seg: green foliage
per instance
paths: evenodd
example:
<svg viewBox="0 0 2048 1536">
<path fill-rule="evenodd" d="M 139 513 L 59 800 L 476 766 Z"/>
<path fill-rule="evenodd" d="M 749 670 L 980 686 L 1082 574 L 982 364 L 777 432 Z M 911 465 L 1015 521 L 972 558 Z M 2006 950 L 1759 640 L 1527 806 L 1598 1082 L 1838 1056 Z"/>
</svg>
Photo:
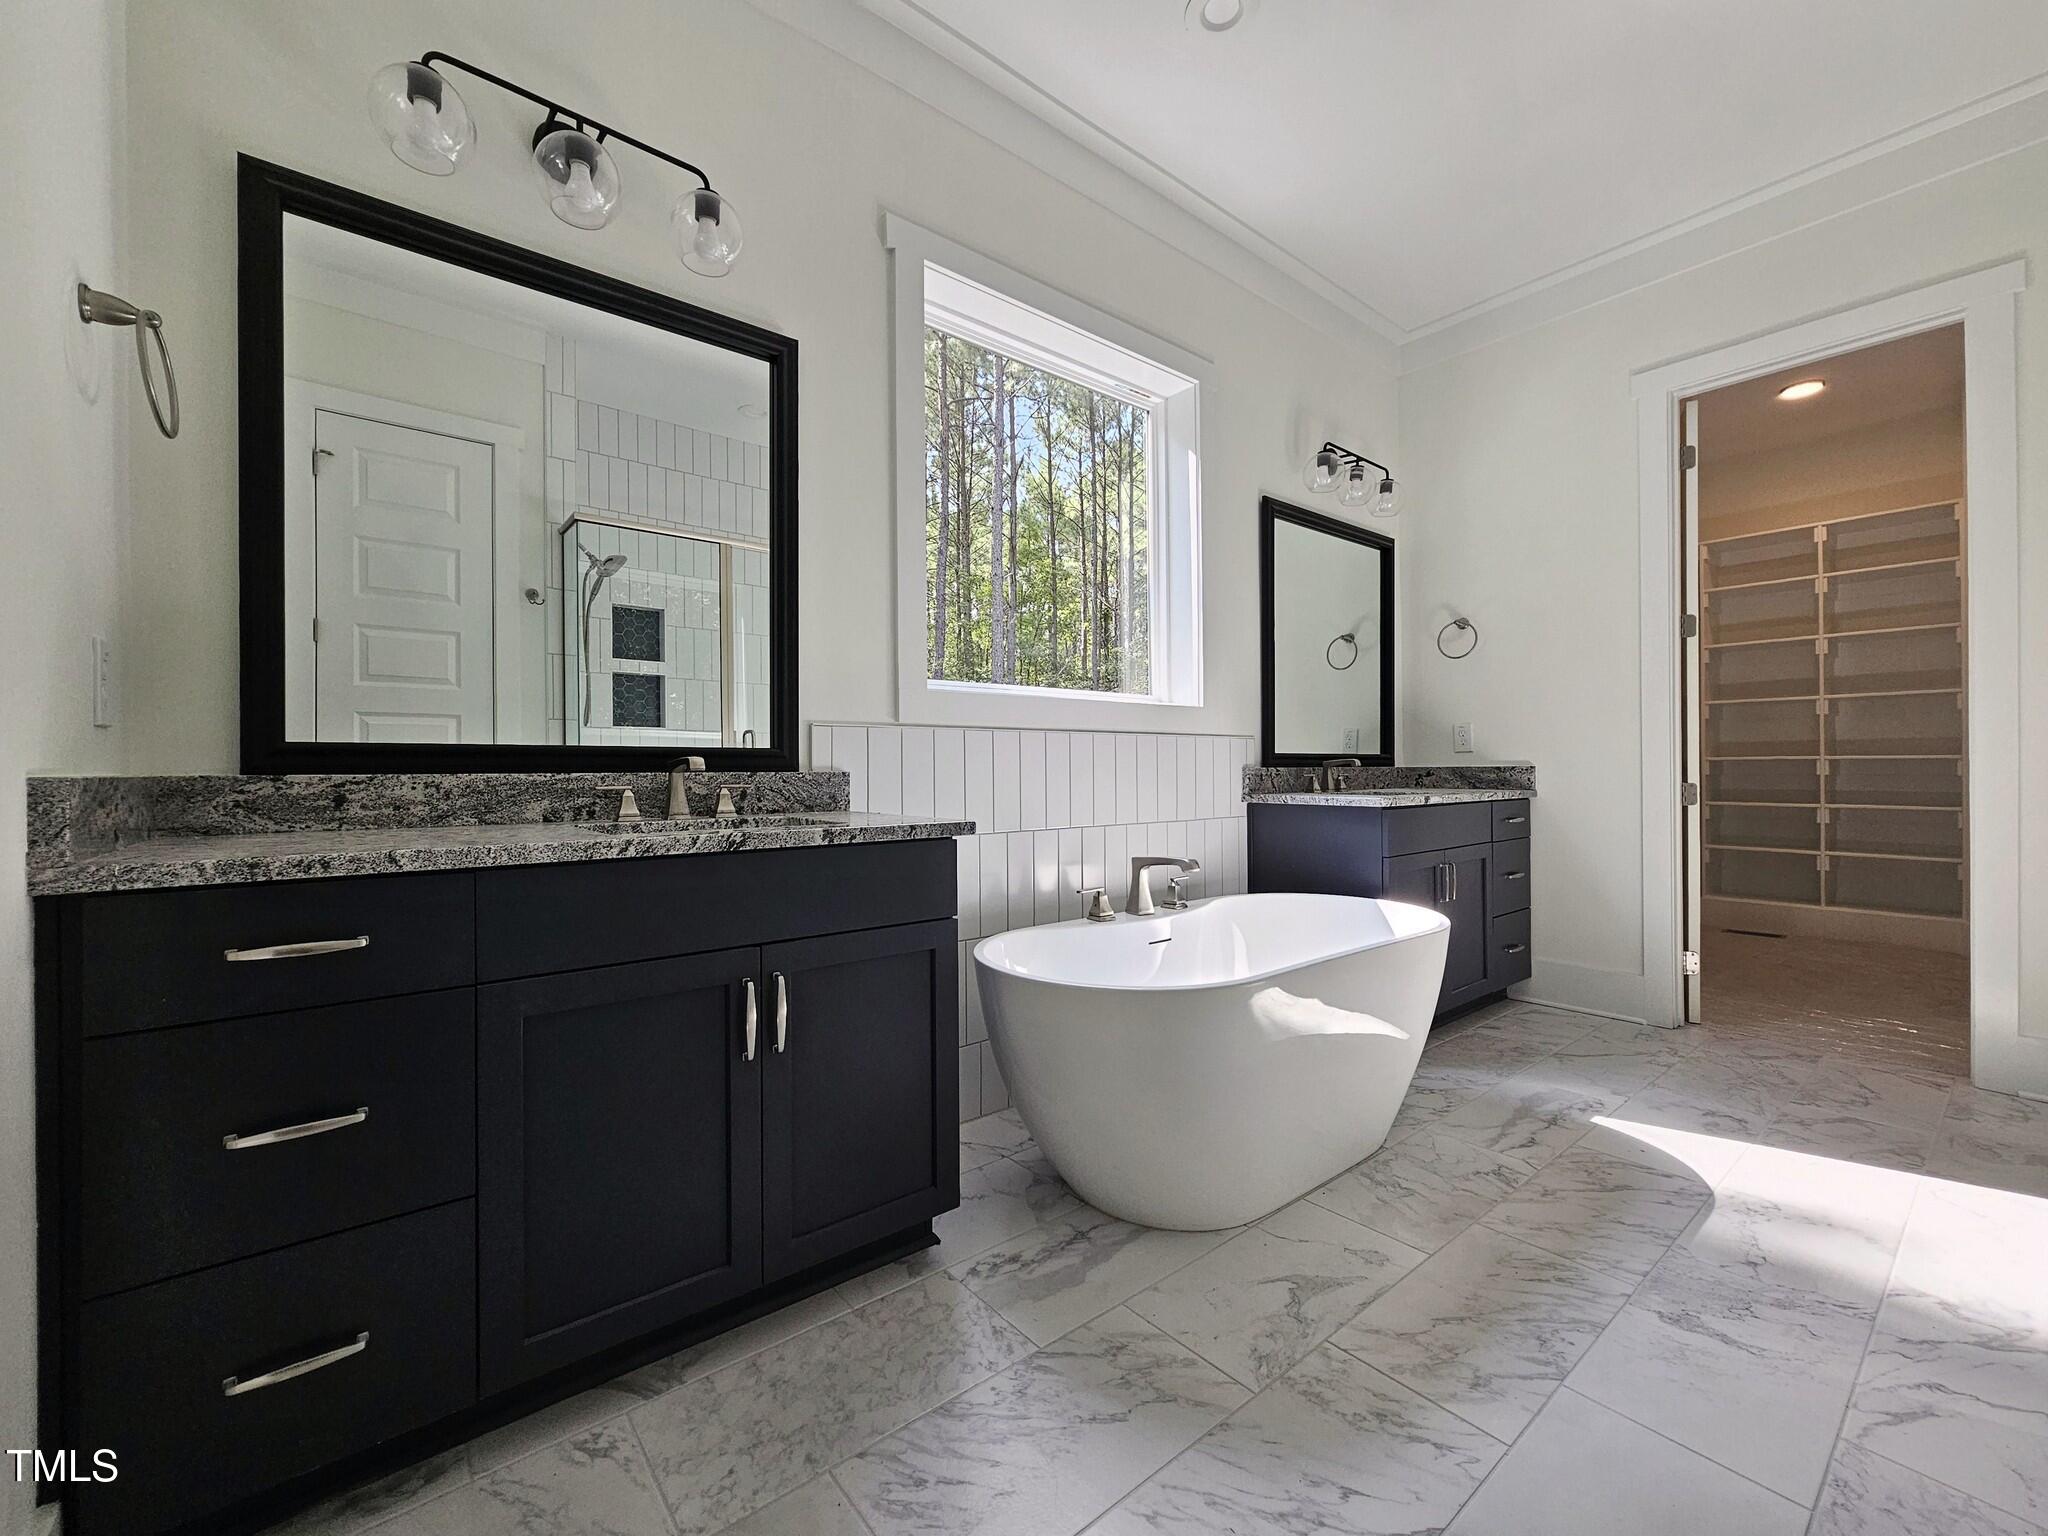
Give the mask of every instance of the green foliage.
<svg viewBox="0 0 2048 1536">
<path fill-rule="evenodd" d="M 1151 689 L 1150 516 L 1147 461 L 1150 411 L 929 327 L 925 335 L 928 676 L 941 679 L 1144 694 Z"/>
</svg>

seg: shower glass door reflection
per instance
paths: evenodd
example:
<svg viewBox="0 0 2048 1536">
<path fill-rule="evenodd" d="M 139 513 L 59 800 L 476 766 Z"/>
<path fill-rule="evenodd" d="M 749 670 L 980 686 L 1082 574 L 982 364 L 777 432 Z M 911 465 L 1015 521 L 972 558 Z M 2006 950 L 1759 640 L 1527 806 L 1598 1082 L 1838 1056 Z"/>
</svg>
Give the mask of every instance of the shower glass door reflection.
<svg viewBox="0 0 2048 1536">
<path fill-rule="evenodd" d="M 560 532 L 561 584 L 549 596 L 561 598 L 561 624 L 556 627 L 560 685 L 551 691 L 551 710 L 565 743 L 697 748 L 759 744 L 765 738 L 768 701 L 767 551 L 750 543 L 696 537 L 663 528 L 578 514 Z"/>
</svg>

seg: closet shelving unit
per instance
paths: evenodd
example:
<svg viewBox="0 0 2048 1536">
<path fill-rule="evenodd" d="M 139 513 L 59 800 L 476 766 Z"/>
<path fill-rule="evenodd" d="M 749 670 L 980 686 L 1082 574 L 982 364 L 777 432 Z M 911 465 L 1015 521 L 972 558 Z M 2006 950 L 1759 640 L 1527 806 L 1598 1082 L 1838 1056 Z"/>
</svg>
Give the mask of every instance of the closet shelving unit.
<svg viewBox="0 0 2048 1536">
<path fill-rule="evenodd" d="M 1701 542 L 1705 896 L 1821 910 L 1954 922 L 1967 916 L 1966 745 L 1963 506 L 1943 503 Z"/>
</svg>

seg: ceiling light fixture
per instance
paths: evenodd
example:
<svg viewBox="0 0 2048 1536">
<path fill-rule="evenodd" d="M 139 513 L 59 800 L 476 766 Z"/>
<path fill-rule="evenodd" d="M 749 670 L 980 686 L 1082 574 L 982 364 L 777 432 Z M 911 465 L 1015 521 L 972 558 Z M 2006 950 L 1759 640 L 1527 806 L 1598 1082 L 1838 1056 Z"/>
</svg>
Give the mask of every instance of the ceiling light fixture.
<svg viewBox="0 0 2048 1536">
<path fill-rule="evenodd" d="M 699 184 L 677 199 L 670 218 L 680 258 L 689 271 L 719 277 L 731 269 L 742 245 L 741 226 L 729 199 L 715 190 L 701 168 L 450 54 L 431 50 L 416 61 L 404 61 L 381 68 L 371 79 L 368 104 L 371 119 L 398 159 L 424 173 L 443 176 L 454 173 L 475 142 L 475 124 L 464 102 L 439 66 L 451 66 L 541 107 L 545 114 L 532 139 L 532 163 L 543 195 L 555 216 L 576 228 L 597 229 L 608 224 L 621 192 L 620 175 L 606 143 L 617 140 L 695 177 Z"/>
<path fill-rule="evenodd" d="M 1187 0 L 1184 12 L 1184 23 L 1190 30 L 1214 34 L 1228 31 L 1235 27 L 1245 18 L 1251 0 Z"/>
<path fill-rule="evenodd" d="M 1778 391 L 1776 398 L 1781 401 L 1794 402 L 1805 400 L 1820 395 L 1827 387 L 1825 380 L 1814 378 L 1793 383 Z"/>
<path fill-rule="evenodd" d="M 1396 485 L 1388 468 L 1364 455 L 1331 442 L 1325 442 L 1307 461 L 1303 476 L 1307 489 L 1316 495 L 1336 491 L 1341 505 L 1360 508 L 1371 502 L 1373 515 L 1383 517 L 1394 515 L 1398 509 Z M 1376 480 L 1366 472 L 1368 467 L 1379 472 Z"/>
</svg>

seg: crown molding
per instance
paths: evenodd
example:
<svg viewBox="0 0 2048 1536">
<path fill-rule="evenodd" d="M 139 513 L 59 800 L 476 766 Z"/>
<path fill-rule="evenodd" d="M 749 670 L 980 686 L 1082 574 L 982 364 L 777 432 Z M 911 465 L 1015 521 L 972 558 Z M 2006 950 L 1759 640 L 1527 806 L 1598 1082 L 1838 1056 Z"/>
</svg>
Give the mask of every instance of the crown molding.
<svg viewBox="0 0 2048 1536">
<path fill-rule="evenodd" d="M 897 0 L 747 0 L 755 10 L 837 54 L 1027 162 L 1084 197 L 1182 251 L 1188 257 L 1308 325 L 1340 335 L 1384 357 L 1391 368 L 1402 332 L 1390 321 L 1266 241 L 1264 250 L 1254 248 L 1255 235 L 1217 209 L 1206 218 L 1112 155 L 1080 141 L 1078 119 L 1072 131 L 1056 124 L 919 36 L 893 16 L 898 8 L 923 14 Z"/>
</svg>

